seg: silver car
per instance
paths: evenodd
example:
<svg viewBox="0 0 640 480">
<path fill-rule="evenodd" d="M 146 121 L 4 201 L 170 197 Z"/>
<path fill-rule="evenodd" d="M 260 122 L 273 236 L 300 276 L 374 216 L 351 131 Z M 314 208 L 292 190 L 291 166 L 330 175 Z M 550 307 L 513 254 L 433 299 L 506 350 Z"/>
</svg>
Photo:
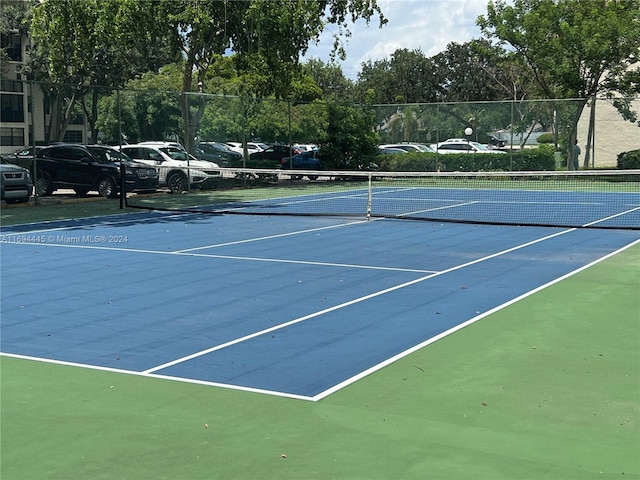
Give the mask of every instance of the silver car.
<svg viewBox="0 0 640 480">
<path fill-rule="evenodd" d="M 499 150 L 495 150 L 477 142 L 471 141 L 464 139 L 449 139 L 445 141 L 431 146 L 433 148 L 440 154 L 462 153 L 490 153 L 505 154 L 506 152 Z"/>
<path fill-rule="evenodd" d="M 1 200 L 5 200 L 6 203 L 26 203 L 32 195 L 33 187 L 32 179 L 28 170 L 16 165 L 9 163 L 3 159 L 0 165 L 0 175 L 1 193 L 0 191 Z"/>
</svg>

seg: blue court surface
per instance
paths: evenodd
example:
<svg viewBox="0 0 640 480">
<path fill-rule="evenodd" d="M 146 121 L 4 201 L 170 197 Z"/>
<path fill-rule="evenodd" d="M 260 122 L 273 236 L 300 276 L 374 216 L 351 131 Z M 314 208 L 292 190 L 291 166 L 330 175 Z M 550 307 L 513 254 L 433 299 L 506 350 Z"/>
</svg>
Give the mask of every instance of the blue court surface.
<svg viewBox="0 0 640 480">
<path fill-rule="evenodd" d="M 1 243 L 2 354 L 188 382 L 193 382 L 317 401 L 390 363 L 551 284 L 640 241 L 640 230 L 504 226 L 381 219 L 185 214 L 155 212 L 2 228 Z"/>
</svg>

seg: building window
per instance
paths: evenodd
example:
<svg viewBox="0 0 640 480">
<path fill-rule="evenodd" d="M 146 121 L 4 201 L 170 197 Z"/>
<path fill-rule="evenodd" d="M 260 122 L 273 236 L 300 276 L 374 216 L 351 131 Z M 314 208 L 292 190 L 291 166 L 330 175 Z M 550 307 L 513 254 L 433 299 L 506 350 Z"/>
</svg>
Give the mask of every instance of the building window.
<svg viewBox="0 0 640 480">
<path fill-rule="evenodd" d="M 21 37 L 19 33 L 9 33 L 0 35 L 0 47 L 6 49 L 7 54 L 10 60 L 19 62 L 23 61 L 22 60 Z"/>
<path fill-rule="evenodd" d="M 22 94 L 0 94 L 0 117 L 3 122 L 8 122 L 17 123 L 25 121 L 24 108 L 23 102 L 24 98 Z"/>
<path fill-rule="evenodd" d="M 2 127 L 0 130 L 0 144 L 7 146 L 25 146 L 24 137 L 24 128 L 18 128 Z"/>
<path fill-rule="evenodd" d="M 0 81 L 0 90 L 7 92 L 23 92 L 23 84 L 21 81 L 2 78 Z"/>
<path fill-rule="evenodd" d="M 83 132 L 79 130 L 67 130 L 64 135 L 63 142 L 70 143 L 77 143 L 82 144 L 83 142 Z"/>
</svg>

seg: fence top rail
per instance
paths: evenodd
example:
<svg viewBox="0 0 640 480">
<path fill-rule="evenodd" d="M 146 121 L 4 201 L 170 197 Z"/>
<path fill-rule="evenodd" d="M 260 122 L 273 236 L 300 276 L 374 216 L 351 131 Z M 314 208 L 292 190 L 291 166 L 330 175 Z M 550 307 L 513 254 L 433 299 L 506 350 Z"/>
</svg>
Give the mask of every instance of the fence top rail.
<svg viewBox="0 0 640 480">
<path fill-rule="evenodd" d="M 420 171 L 408 171 L 404 172 L 396 171 L 350 171 L 340 170 L 268 169 L 242 168 L 227 168 L 221 167 L 220 172 L 272 174 L 297 175 L 310 175 L 326 177 L 341 177 L 345 176 L 360 177 L 427 177 L 431 176 L 444 177 L 475 177 L 479 178 L 496 177 L 537 177 L 541 176 L 552 177 L 587 177 L 610 176 L 623 176 L 640 175 L 640 169 L 620 170 L 590 170 L 568 171 L 478 171 L 465 172 L 457 171 L 450 172 Z"/>
</svg>

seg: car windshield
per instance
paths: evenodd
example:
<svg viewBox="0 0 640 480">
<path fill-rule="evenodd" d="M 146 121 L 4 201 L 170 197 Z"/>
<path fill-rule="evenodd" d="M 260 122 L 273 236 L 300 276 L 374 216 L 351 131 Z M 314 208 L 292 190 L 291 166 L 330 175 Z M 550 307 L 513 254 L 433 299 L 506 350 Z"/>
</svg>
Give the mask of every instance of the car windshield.
<svg viewBox="0 0 640 480">
<path fill-rule="evenodd" d="M 479 150 L 489 150 L 489 148 L 484 145 L 477 142 L 468 142 Z"/>
<path fill-rule="evenodd" d="M 229 152 L 233 151 L 227 145 L 219 143 L 212 144 L 212 146 L 215 150 L 216 149 L 220 151 Z"/>
<path fill-rule="evenodd" d="M 434 150 L 427 146 L 425 145 L 417 144 L 415 145 L 420 151 L 429 153 L 434 152 Z"/>
<path fill-rule="evenodd" d="M 198 147 L 201 151 L 210 153 L 214 153 L 217 151 L 216 148 L 211 145 L 205 144 L 199 144 Z"/>
<path fill-rule="evenodd" d="M 160 150 L 175 160 L 185 161 L 189 160 L 189 154 L 184 150 L 173 147 L 165 147 Z"/>
<path fill-rule="evenodd" d="M 90 152 L 101 162 L 110 162 L 131 161 L 131 158 L 125 154 L 118 151 L 110 148 L 96 147 L 87 147 Z"/>
<path fill-rule="evenodd" d="M 398 148 L 406 151 L 415 153 L 416 152 L 422 151 L 418 146 L 410 144 L 404 144 L 400 145 L 395 145 L 389 148 Z"/>
</svg>

